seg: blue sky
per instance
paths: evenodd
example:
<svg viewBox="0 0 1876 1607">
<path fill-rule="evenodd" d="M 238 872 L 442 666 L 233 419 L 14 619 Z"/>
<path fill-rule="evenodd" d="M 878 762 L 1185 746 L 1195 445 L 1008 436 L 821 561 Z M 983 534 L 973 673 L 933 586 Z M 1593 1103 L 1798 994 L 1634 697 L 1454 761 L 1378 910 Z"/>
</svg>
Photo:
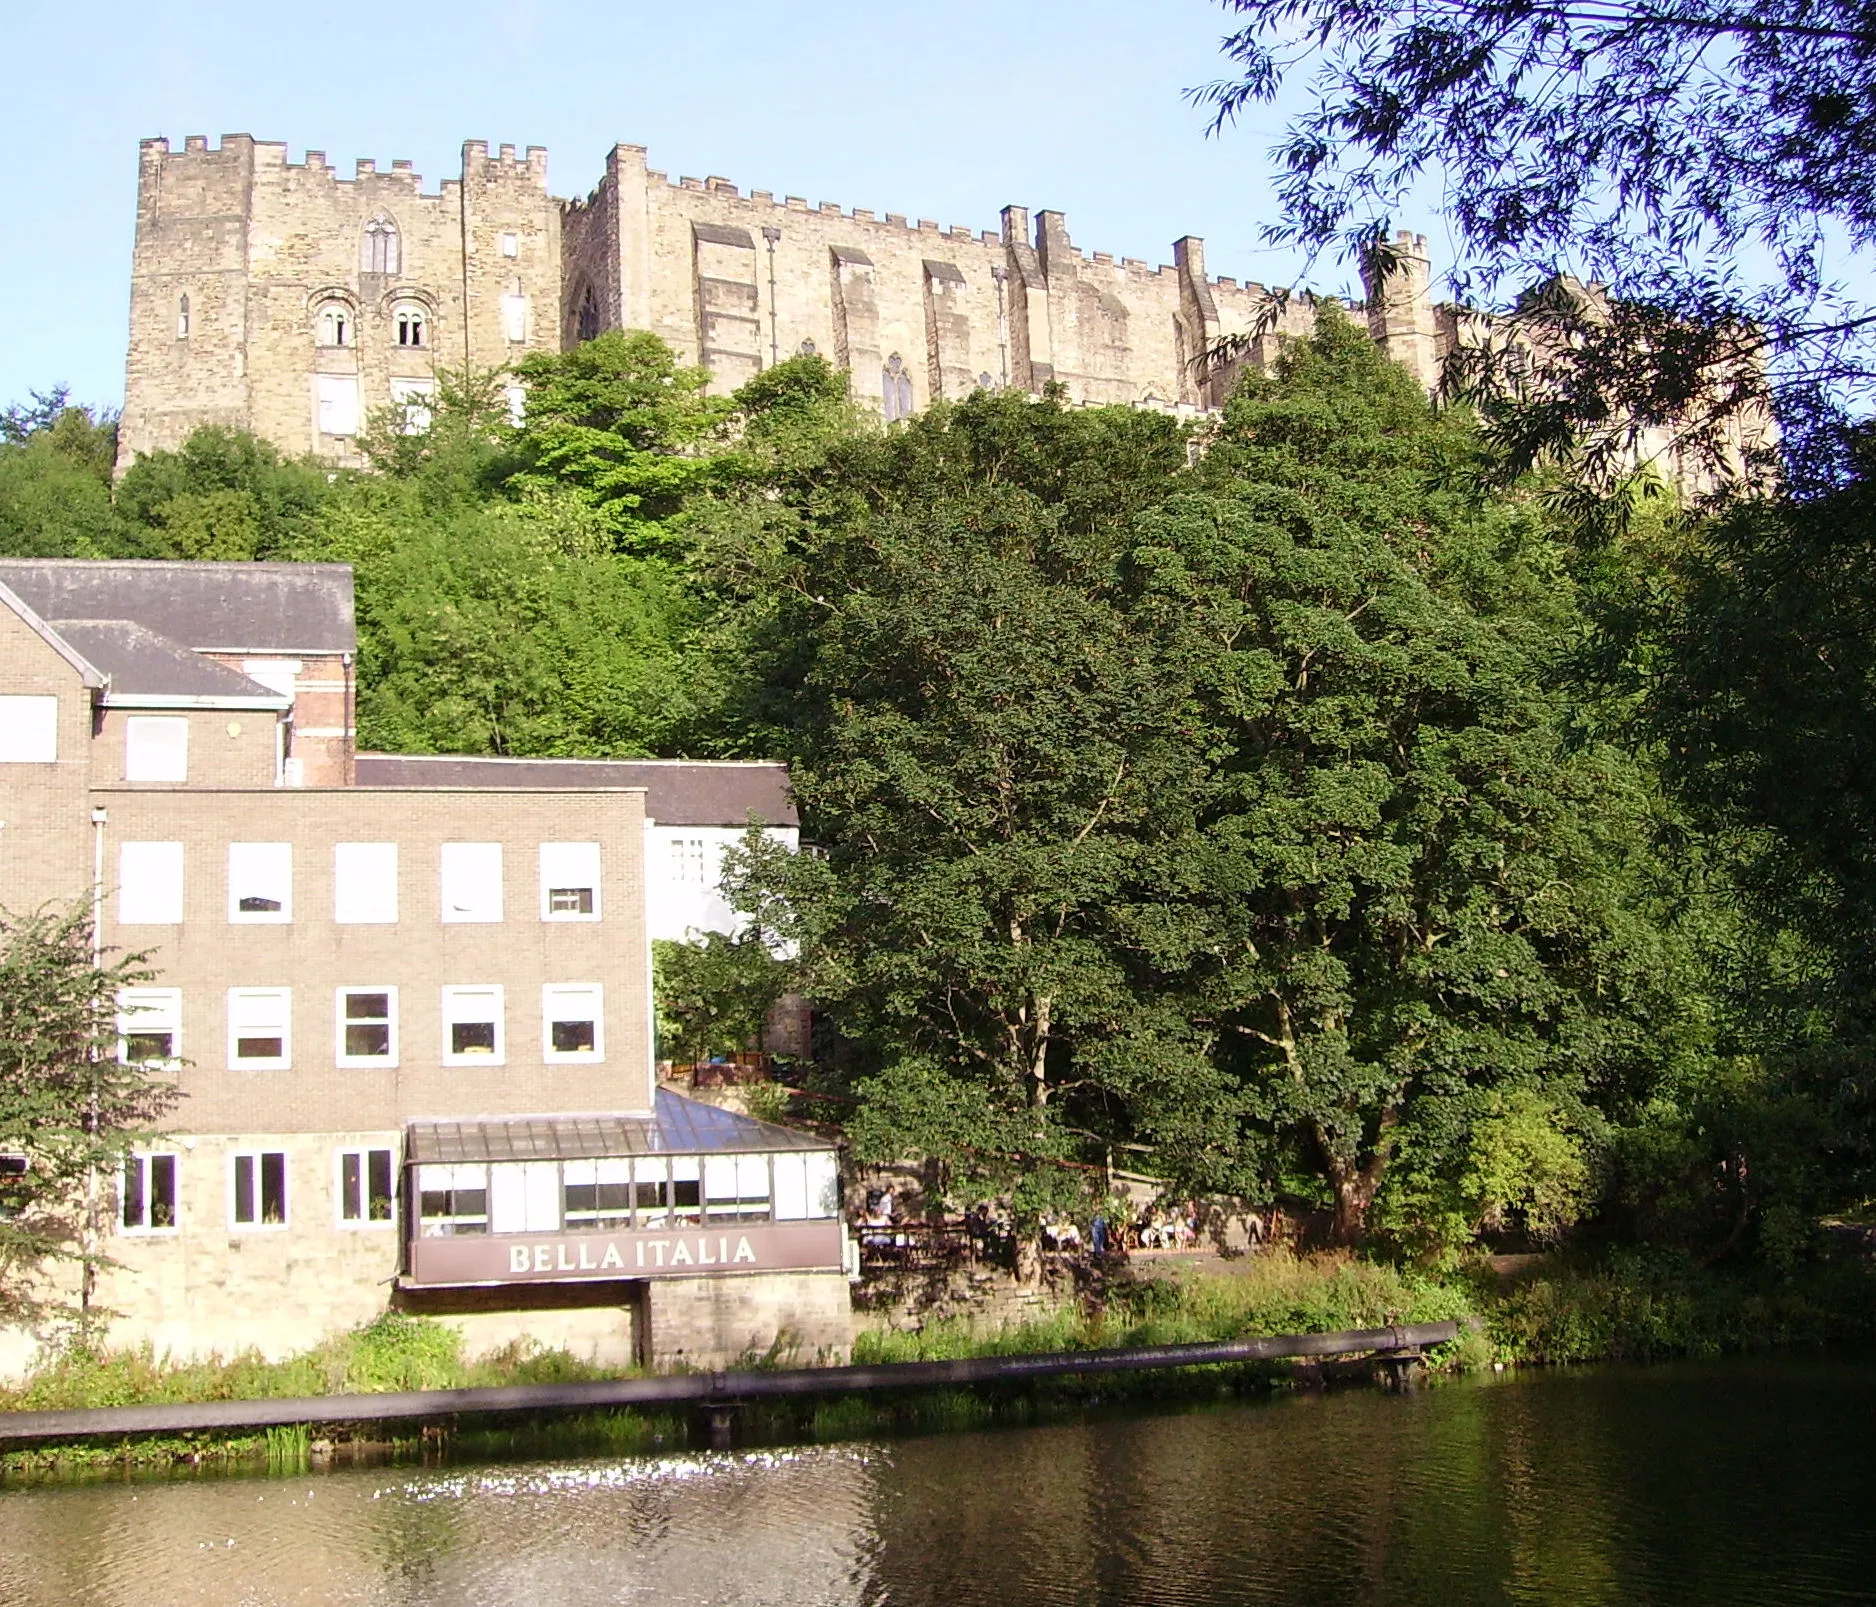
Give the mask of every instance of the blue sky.
<svg viewBox="0 0 1876 1607">
<path fill-rule="evenodd" d="M 238 131 L 288 142 L 294 161 L 311 145 L 347 173 L 355 157 L 413 158 L 428 187 L 457 171 L 462 140 L 547 145 L 555 194 L 585 194 L 615 141 L 648 144 L 653 165 L 675 175 L 722 175 L 748 187 L 993 229 L 1003 204 L 1062 209 L 1077 245 L 1165 262 L 1178 235 L 1205 236 L 1210 272 L 1281 283 L 1295 265 L 1261 245 L 1259 227 L 1273 216 L 1266 157 L 1280 121 L 1273 113 L 1216 141 L 1180 91 L 1217 74 L 1228 17 L 1208 0 L 902 0 L 574 4 L 559 0 L 418 0 L 343 9 L 186 0 L 167 5 L 0 0 L 9 92 L 0 102 L 0 278 L 9 315 L 0 322 L 0 402 L 65 382 L 79 401 L 120 402 L 139 138 Z M 1339 265 L 1317 276 L 1323 288 L 1342 288 L 1350 273 Z"/>
</svg>

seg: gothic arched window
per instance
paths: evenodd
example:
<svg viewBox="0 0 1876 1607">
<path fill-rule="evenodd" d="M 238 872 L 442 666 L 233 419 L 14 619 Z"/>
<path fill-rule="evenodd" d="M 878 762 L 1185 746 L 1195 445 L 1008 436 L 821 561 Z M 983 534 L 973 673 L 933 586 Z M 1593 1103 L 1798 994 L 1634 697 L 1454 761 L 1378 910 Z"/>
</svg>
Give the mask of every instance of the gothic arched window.
<svg viewBox="0 0 1876 1607">
<path fill-rule="evenodd" d="M 887 423 L 910 417 L 913 407 L 912 381 L 899 354 L 894 353 L 889 358 L 882 372 L 882 410 Z"/>
<path fill-rule="evenodd" d="M 364 230 L 361 267 L 364 272 L 376 274 L 394 274 L 399 272 L 401 260 L 399 235 L 395 225 L 387 218 L 381 216 L 369 221 Z"/>
<path fill-rule="evenodd" d="M 316 322 L 316 342 L 323 347 L 346 347 L 352 345 L 352 329 L 349 309 L 341 303 L 332 302 L 324 305 L 318 311 Z"/>
<path fill-rule="evenodd" d="M 179 301 L 176 329 L 177 339 L 186 339 L 190 333 L 190 297 L 183 293 Z"/>
<path fill-rule="evenodd" d="M 405 305 L 396 308 L 394 318 L 396 344 L 400 347 L 423 347 L 428 344 L 426 312 L 420 307 Z"/>
<path fill-rule="evenodd" d="M 595 339 L 600 332 L 600 309 L 593 287 L 589 283 L 586 287 L 578 312 L 577 335 L 579 341 L 586 342 Z"/>
</svg>

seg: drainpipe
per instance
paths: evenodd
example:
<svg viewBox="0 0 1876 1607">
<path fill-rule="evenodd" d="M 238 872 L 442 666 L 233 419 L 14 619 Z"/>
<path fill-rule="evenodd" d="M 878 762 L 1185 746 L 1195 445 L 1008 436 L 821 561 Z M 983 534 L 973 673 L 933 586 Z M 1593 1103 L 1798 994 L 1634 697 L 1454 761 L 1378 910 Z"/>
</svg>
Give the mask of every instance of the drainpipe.
<svg viewBox="0 0 1876 1607">
<path fill-rule="evenodd" d="M 94 1145 L 87 1167 L 86 1202 L 80 1296 L 81 1333 L 88 1341 L 90 1313 L 95 1279 L 99 1182 Z M 93 864 L 91 949 L 93 968 L 100 968 L 103 954 L 102 913 L 104 893 L 105 837 L 107 810 L 101 806 L 94 806 L 90 813 L 93 830 Z M 88 1130 L 94 1140 L 98 1130 L 99 1116 L 95 1074 L 91 1088 L 88 1113 Z"/>
<path fill-rule="evenodd" d="M 782 236 L 781 229 L 771 225 L 764 227 L 762 232 L 767 245 L 770 301 L 771 345 L 771 366 L 775 366 L 779 360 L 777 320 L 775 248 Z"/>
</svg>

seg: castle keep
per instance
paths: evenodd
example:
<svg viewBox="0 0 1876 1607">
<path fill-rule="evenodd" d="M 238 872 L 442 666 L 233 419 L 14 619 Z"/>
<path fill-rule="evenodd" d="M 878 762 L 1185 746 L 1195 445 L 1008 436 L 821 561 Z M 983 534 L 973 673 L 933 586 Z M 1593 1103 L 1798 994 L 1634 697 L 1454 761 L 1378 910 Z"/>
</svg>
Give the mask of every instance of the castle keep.
<svg viewBox="0 0 1876 1607">
<path fill-rule="evenodd" d="M 1006 207 L 994 233 L 749 191 L 721 178 L 669 180 L 636 145 L 615 146 L 598 185 L 584 200 L 562 201 L 549 192 L 546 151 L 465 143 L 460 174 L 427 193 L 410 163 L 363 161 L 344 179 L 315 151 L 294 165 L 284 144 L 231 135 L 142 145 L 120 467 L 140 453 L 177 446 L 202 423 L 248 428 L 287 451 L 358 462 L 354 439 L 373 411 L 402 403 L 419 425 L 436 366 L 499 369 L 531 351 L 564 349 L 610 328 L 651 329 L 728 391 L 782 358 L 817 350 L 850 372 L 855 396 L 890 420 L 982 386 L 1039 390 L 1058 381 L 1074 401 L 1204 411 L 1219 402 L 1232 376 L 1201 374 L 1194 360 L 1222 336 L 1251 335 L 1248 359 L 1263 364 L 1284 337 L 1309 333 L 1314 310 L 1299 300 L 1276 311 L 1264 286 L 1208 276 L 1202 239 L 1180 238 L 1166 267 L 1074 246 L 1062 213 Z M 1465 314 L 1432 304 L 1424 238 L 1402 235 L 1398 269 L 1357 309 L 1385 350 L 1430 387 L 1446 350 L 1467 337 Z"/>
</svg>

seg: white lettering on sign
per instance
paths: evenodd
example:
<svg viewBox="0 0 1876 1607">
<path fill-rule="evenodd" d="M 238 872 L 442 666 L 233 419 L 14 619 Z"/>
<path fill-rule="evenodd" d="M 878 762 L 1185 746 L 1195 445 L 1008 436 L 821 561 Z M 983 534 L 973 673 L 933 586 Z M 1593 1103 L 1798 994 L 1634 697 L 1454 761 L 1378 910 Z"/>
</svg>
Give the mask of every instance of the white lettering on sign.
<svg viewBox="0 0 1876 1607">
<path fill-rule="evenodd" d="M 625 1268 L 626 1263 L 619 1242 L 608 1238 L 600 1251 L 597 1241 L 586 1238 L 564 1238 L 546 1243 L 508 1245 L 508 1271 L 512 1275 L 588 1272 Z M 729 1235 L 710 1236 L 701 1234 L 690 1237 L 640 1239 L 634 1243 L 634 1263 L 638 1268 L 756 1264 L 759 1259 L 748 1235 L 737 1235 L 733 1249 Z M 653 1255 L 648 1264 L 647 1248 Z"/>
</svg>

